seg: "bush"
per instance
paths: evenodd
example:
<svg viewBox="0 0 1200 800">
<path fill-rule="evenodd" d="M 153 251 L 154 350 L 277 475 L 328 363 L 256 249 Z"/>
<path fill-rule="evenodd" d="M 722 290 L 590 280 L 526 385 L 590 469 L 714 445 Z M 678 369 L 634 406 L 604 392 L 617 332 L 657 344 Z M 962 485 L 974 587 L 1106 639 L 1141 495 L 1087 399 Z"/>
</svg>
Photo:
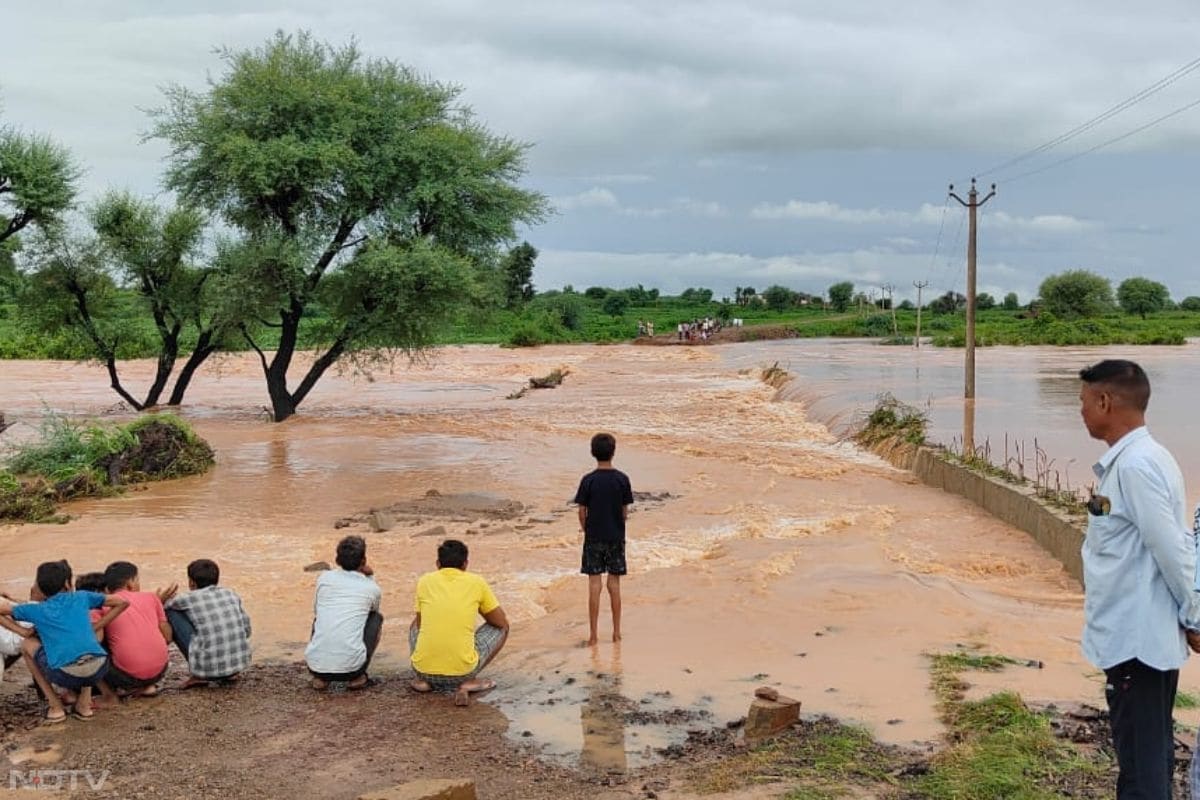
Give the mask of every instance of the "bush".
<svg viewBox="0 0 1200 800">
<path fill-rule="evenodd" d="M 1099 316 L 1113 309 L 1113 296 L 1111 284 L 1106 278 L 1084 270 L 1074 270 L 1047 277 L 1040 286 L 1040 293 L 1043 307 L 1057 316 L 1067 318 Z"/>
<path fill-rule="evenodd" d="M 1117 291 L 1117 298 L 1122 310 L 1129 314 L 1136 314 L 1145 319 L 1148 314 L 1164 310 L 1170 301 L 1169 291 L 1166 286 L 1161 283 L 1140 277 L 1128 278 L 1120 284 Z"/>
<path fill-rule="evenodd" d="M 1193 312 L 1200 311 L 1200 297 L 1194 296 L 1190 296 L 1183 299 L 1179 304 L 1179 308 L 1186 311 Z"/>
</svg>

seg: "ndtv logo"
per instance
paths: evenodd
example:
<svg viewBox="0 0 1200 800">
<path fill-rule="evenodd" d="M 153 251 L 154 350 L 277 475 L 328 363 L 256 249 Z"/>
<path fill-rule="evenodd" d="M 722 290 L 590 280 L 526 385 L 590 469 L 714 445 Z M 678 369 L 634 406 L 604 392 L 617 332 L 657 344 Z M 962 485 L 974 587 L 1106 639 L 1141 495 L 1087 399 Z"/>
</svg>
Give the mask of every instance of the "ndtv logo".
<svg viewBox="0 0 1200 800">
<path fill-rule="evenodd" d="M 21 789 L 39 791 L 59 791 L 66 790 L 73 791 L 85 788 L 95 791 L 103 790 L 110 773 L 108 769 L 98 772 L 91 770 L 67 770 L 38 769 L 26 771 L 14 770 L 9 771 L 8 789 Z"/>
</svg>

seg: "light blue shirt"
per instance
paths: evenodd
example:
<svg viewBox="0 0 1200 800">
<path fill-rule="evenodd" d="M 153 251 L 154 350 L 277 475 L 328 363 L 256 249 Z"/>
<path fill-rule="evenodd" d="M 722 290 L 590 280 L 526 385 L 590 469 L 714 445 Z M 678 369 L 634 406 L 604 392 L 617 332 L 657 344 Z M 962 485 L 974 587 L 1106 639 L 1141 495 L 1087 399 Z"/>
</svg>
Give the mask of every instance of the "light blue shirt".
<svg viewBox="0 0 1200 800">
<path fill-rule="evenodd" d="M 1109 514 L 1090 515 L 1082 551 L 1085 589 L 1085 625 L 1082 640 L 1083 653 L 1097 668 L 1106 669 L 1135 658 L 1152 668 L 1165 671 L 1181 667 L 1189 656 L 1183 627 L 1200 630 L 1200 597 L 1195 590 L 1196 570 L 1195 538 L 1189 526 L 1183 477 L 1172 455 L 1152 438 L 1144 426 L 1126 434 L 1108 450 L 1093 468 L 1099 482 L 1095 493 L 1111 500 Z"/>
</svg>

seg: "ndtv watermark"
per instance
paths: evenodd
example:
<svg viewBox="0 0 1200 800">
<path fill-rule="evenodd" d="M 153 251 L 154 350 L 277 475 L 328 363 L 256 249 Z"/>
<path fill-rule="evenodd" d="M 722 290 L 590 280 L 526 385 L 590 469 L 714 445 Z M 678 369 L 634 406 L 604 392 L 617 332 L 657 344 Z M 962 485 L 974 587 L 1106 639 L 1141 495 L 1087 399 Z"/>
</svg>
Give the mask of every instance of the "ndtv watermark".
<svg viewBox="0 0 1200 800">
<path fill-rule="evenodd" d="M 27 771 L 17 770 L 9 770 L 8 788 L 12 790 L 49 791 L 76 791 L 85 789 L 93 791 L 102 791 L 111 771 L 51 769 L 32 769 Z"/>
</svg>

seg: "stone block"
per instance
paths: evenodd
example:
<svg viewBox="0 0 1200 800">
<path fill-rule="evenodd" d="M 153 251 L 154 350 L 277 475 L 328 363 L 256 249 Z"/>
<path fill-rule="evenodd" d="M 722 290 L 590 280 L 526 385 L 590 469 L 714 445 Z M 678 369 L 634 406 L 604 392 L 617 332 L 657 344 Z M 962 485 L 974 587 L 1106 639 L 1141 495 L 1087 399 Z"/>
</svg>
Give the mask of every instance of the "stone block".
<svg viewBox="0 0 1200 800">
<path fill-rule="evenodd" d="M 381 510 L 377 510 L 371 512 L 368 518 L 369 527 L 376 533 L 389 531 L 395 527 L 396 521 L 394 515 L 387 511 Z"/>
<path fill-rule="evenodd" d="M 375 790 L 360 795 L 358 800 L 477 800 L 474 781 L 467 779 L 421 779 L 390 788 Z"/>
<path fill-rule="evenodd" d="M 746 741 L 760 741 L 775 735 L 786 729 L 799 720 L 800 709 L 801 705 L 800 701 L 780 695 L 774 700 L 757 697 L 752 701 L 744 730 Z"/>
</svg>

